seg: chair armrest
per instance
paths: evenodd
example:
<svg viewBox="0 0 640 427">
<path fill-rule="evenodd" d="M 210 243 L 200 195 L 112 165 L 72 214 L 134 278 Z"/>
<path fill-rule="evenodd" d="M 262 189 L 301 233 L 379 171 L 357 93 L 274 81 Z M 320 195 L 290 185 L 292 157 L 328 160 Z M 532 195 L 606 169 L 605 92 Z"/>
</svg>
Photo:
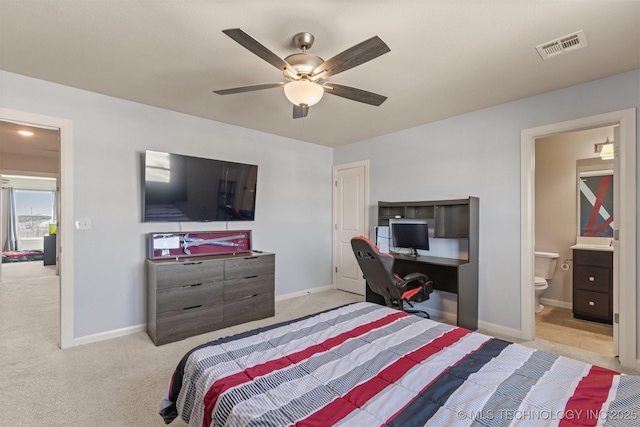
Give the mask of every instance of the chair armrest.
<svg viewBox="0 0 640 427">
<path fill-rule="evenodd" d="M 429 281 L 428 277 L 422 273 L 415 272 L 407 275 L 402 278 L 397 277 L 399 278 L 395 284 L 399 290 L 402 295 L 408 290 L 422 287 L 424 283 Z"/>
<path fill-rule="evenodd" d="M 428 276 L 422 273 L 415 272 L 407 275 L 402 278 L 402 280 L 406 283 L 408 283 L 417 280 L 428 281 Z"/>
<path fill-rule="evenodd" d="M 407 275 L 396 284 L 402 296 L 402 300 L 407 301 L 421 302 L 425 300 L 429 299 L 429 295 L 433 292 L 432 282 L 429 280 L 428 276 L 422 273 L 415 272 Z"/>
</svg>

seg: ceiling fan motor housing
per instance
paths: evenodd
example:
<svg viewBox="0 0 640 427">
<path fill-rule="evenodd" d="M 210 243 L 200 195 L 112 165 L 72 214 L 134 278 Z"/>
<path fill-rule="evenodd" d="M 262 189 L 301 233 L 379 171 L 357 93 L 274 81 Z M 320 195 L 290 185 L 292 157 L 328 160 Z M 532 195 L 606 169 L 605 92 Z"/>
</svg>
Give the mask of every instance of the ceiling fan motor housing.
<svg viewBox="0 0 640 427">
<path fill-rule="evenodd" d="M 288 63 L 298 72 L 298 76 L 301 77 L 309 76 L 314 69 L 324 63 L 323 59 L 317 56 L 311 54 L 305 53 L 296 53 L 286 57 L 285 60 Z M 291 76 L 285 71 L 284 76 L 290 80 L 292 80 Z"/>
</svg>

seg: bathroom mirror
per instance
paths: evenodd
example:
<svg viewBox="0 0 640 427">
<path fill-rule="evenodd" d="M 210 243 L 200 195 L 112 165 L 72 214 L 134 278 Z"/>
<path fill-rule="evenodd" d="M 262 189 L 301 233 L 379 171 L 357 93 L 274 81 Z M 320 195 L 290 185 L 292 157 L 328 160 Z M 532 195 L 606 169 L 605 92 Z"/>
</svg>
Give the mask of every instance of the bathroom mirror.
<svg viewBox="0 0 640 427">
<path fill-rule="evenodd" d="M 614 203 L 613 180 L 614 168 L 612 160 L 603 160 L 599 158 L 577 160 L 578 206 L 578 237 L 600 238 L 610 241 L 613 236 L 614 226 Z"/>
</svg>

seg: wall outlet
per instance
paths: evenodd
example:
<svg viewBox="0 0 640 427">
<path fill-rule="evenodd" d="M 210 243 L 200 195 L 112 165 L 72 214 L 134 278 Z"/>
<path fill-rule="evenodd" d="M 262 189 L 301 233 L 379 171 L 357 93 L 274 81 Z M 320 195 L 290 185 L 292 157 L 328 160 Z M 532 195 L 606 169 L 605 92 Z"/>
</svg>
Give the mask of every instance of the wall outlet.
<svg viewBox="0 0 640 427">
<path fill-rule="evenodd" d="M 89 218 L 76 218 L 75 221 L 75 227 L 78 231 L 79 230 L 91 229 L 91 219 Z"/>
</svg>

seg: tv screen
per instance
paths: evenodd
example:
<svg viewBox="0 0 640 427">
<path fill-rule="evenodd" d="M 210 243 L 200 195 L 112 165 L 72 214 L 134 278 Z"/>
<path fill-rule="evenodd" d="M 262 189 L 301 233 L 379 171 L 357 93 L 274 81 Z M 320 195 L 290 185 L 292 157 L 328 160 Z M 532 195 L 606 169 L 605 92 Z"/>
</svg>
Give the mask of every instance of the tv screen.
<svg viewBox="0 0 640 427">
<path fill-rule="evenodd" d="M 253 165 L 147 150 L 145 154 L 144 177 L 143 222 L 213 221 L 253 221 L 255 216 L 255 208 L 258 166 Z"/>
<path fill-rule="evenodd" d="M 428 225 L 427 223 L 393 223 L 391 227 L 393 246 L 397 248 L 407 248 L 415 250 L 419 249 L 424 250 L 429 250 Z"/>
</svg>

